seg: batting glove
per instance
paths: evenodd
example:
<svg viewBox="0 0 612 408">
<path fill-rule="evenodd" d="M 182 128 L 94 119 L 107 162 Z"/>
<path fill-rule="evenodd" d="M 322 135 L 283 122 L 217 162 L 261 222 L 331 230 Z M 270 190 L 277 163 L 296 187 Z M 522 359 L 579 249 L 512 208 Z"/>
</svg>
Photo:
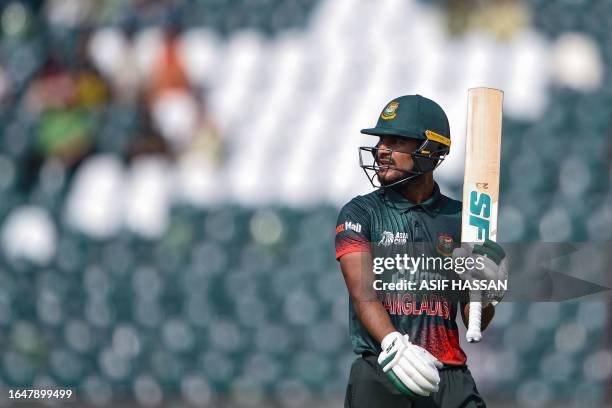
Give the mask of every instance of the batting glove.
<svg viewBox="0 0 612 408">
<path fill-rule="evenodd" d="M 401 392 L 409 397 L 413 398 L 417 395 L 424 396 L 428 396 L 433 392 L 437 392 L 439 388 L 440 377 L 438 370 L 443 365 L 436 358 L 423 348 L 411 343 L 408 335 L 402 335 L 398 332 L 392 332 L 383 339 L 381 344 L 382 350 L 378 358 L 378 362 L 393 385 Z"/>
<path fill-rule="evenodd" d="M 463 243 L 461 247 L 455 249 L 452 254 L 453 258 L 473 258 L 474 261 L 467 266 L 464 259 L 464 270 L 462 271 L 457 268 L 456 272 L 462 279 L 469 280 L 478 280 L 499 281 L 506 280 L 508 276 L 507 258 L 504 249 L 497 243 L 487 239 L 483 244 Z M 483 294 L 483 302 L 497 304 L 505 294 L 505 290 L 501 289 L 497 291 L 486 291 Z"/>
</svg>

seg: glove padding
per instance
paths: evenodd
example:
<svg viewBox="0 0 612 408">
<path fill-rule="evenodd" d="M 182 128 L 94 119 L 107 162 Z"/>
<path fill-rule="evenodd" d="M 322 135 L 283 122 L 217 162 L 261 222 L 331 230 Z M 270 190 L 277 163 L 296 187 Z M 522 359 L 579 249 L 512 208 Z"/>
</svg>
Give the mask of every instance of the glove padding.
<svg viewBox="0 0 612 408">
<path fill-rule="evenodd" d="M 403 336 L 398 332 L 393 332 L 385 336 L 381 344 L 382 350 L 378 358 L 378 362 L 389 379 L 400 392 L 412 398 L 417 395 L 424 396 L 428 396 L 433 392 L 437 392 L 439 388 L 440 377 L 438 370 L 443 365 L 436 358 L 423 348 L 413 344 L 409 340 L 408 334 Z"/>
<path fill-rule="evenodd" d="M 465 269 L 463 272 L 455 271 L 462 279 L 473 281 L 480 280 L 499 281 L 508 279 L 507 260 L 505 252 L 501 246 L 495 242 L 487 239 L 483 244 L 463 243 L 460 247 L 455 249 L 452 254 L 453 258 L 473 258 L 474 261 L 469 268 L 464 262 Z M 498 291 L 487 291 L 481 295 L 483 302 L 497 304 L 505 294 L 505 290 L 501 289 Z M 480 263 L 476 261 L 479 257 L 484 268 L 476 267 Z"/>
</svg>

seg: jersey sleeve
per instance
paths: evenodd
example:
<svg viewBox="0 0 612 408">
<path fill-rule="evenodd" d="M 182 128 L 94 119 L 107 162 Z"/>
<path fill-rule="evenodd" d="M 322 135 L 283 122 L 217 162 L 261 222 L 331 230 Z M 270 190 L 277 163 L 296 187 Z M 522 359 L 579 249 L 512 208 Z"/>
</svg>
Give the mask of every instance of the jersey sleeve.
<svg viewBox="0 0 612 408">
<path fill-rule="evenodd" d="M 336 258 L 338 261 L 340 257 L 348 253 L 357 252 L 370 252 L 370 219 L 366 210 L 355 202 L 354 199 L 341 209 L 337 220 L 335 234 L 335 244 Z"/>
</svg>

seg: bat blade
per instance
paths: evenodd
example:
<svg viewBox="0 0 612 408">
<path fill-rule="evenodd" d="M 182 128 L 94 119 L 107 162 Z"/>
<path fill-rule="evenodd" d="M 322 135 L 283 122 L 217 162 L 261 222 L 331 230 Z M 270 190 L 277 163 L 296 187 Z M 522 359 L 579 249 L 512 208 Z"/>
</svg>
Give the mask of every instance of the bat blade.
<svg viewBox="0 0 612 408">
<path fill-rule="evenodd" d="M 495 241 L 497 237 L 497 221 L 499 194 L 500 160 L 501 154 L 502 119 L 503 92 L 496 88 L 473 88 L 468 91 L 468 107 L 464 183 L 463 190 L 462 224 L 461 237 L 462 242 L 483 242 L 486 238 Z M 481 320 L 482 304 L 477 301 L 471 301 L 468 330 L 466 336 L 468 342 L 479 342 L 481 338 Z"/>
</svg>

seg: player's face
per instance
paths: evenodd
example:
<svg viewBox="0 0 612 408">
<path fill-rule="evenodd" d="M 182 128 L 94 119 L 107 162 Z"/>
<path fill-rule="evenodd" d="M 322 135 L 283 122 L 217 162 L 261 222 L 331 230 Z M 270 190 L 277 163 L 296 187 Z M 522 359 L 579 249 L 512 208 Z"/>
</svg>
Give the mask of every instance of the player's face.
<svg viewBox="0 0 612 408">
<path fill-rule="evenodd" d="M 410 153 L 414 152 L 419 147 L 422 142 L 420 140 L 403 138 L 391 136 L 382 136 L 379 140 L 377 154 L 377 161 L 381 169 L 377 174 L 377 176 L 381 185 L 388 185 L 406 177 L 406 171 L 412 171 L 414 167 L 414 162 Z"/>
</svg>

